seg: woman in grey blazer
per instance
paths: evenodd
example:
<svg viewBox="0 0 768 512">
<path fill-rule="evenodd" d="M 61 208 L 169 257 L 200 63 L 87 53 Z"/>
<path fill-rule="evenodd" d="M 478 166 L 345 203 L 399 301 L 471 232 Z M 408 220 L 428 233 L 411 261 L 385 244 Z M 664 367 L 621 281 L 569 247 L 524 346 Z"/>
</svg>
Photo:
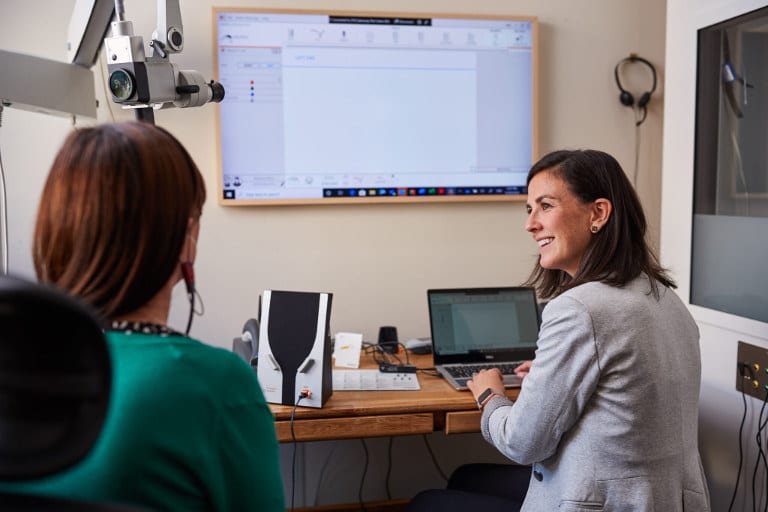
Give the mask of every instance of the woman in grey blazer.
<svg viewBox="0 0 768 512">
<path fill-rule="evenodd" d="M 610 511 L 709 512 L 709 496 L 697 446 L 700 359 L 698 327 L 672 288 L 676 287 L 645 242 L 646 222 L 639 199 L 616 159 L 599 151 L 558 151 L 545 156 L 528 173 L 527 229 L 539 246 L 539 260 L 528 282 L 545 299 L 551 299 L 543 313 L 535 360 L 519 367 L 519 374 L 525 377 L 516 403 L 505 398 L 500 374 L 495 369 L 480 372 L 467 384 L 483 410 L 481 424 L 484 438 L 514 462 L 533 466 L 522 510 L 526 512 L 558 511 L 579 512 Z"/>
</svg>

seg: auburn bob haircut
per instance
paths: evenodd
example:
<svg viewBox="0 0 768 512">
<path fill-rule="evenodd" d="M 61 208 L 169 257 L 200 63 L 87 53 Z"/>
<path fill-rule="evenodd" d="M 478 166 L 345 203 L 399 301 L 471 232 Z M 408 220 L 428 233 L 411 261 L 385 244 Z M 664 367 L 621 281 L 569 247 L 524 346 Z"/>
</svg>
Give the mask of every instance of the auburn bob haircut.
<svg viewBox="0 0 768 512">
<path fill-rule="evenodd" d="M 162 128 L 143 122 L 123 122 L 78 129 L 70 134 L 55 158 L 42 193 L 33 240 L 33 261 L 39 281 L 55 285 L 91 304 L 108 320 L 130 313 L 146 303 L 165 286 L 178 266 L 190 219 L 197 220 L 201 214 L 206 194 L 202 176 L 188 153 L 175 137 Z"/>
</svg>

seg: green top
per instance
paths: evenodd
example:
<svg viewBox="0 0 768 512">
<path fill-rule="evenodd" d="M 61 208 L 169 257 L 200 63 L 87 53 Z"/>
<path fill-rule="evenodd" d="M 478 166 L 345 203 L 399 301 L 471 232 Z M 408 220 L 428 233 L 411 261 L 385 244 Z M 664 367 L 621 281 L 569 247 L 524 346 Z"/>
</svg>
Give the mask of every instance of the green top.
<svg viewBox="0 0 768 512">
<path fill-rule="evenodd" d="M 266 403 L 256 377 L 251 368 L 235 354 L 185 337 L 109 332 L 107 336 L 113 364 L 113 386 L 108 415 L 100 438 L 91 453 L 80 463 L 65 472 L 43 479 L 0 486 L 6 490 L 99 501 L 135 504 L 156 510 L 284 511 L 285 502 L 273 416 Z"/>
</svg>

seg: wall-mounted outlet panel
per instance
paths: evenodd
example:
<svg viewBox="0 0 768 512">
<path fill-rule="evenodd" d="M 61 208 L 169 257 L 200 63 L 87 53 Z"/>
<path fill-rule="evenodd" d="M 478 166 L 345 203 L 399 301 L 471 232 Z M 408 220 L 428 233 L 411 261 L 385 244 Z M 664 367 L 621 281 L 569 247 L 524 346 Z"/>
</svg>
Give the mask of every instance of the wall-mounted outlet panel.
<svg viewBox="0 0 768 512">
<path fill-rule="evenodd" d="M 743 389 L 744 393 L 764 401 L 768 395 L 768 349 L 746 343 L 739 340 L 737 351 L 736 378 L 736 388 L 740 393 Z M 741 369 L 741 364 L 747 365 Z"/>
</svg>

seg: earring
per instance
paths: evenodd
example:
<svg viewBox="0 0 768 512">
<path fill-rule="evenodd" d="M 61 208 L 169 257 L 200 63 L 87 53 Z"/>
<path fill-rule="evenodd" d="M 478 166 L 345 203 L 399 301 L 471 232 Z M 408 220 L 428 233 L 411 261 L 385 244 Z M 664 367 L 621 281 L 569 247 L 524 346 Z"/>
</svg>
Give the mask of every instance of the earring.
<svg viewBox="0 0 768 512">
<path fill-rule="evenodd" d="M 597 225 L 592 225 L 590 229 L 590 230 L 593 234 L 598 232 L 599 229 Z"/>
</svg>

